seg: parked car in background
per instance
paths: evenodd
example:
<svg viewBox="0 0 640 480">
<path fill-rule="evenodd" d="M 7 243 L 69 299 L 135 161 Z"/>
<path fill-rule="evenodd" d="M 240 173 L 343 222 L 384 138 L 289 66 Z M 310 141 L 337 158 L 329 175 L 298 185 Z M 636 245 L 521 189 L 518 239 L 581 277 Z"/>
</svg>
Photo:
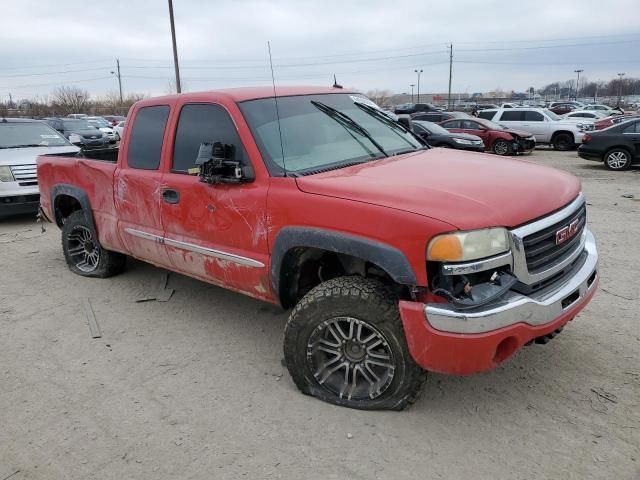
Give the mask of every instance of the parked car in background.
<svg viewBox="0 0 640 480">
<path fill-rule="evenodd" d="M 548 107 L 547 108 L 551 109 L 559 105 L 562 105 L 567 104 L 572 105 L 577 109 L 583 109 L 583 108 L 586 104 L 582 102 L 578 101 L 564 100 L 566 101 L 556 101 L 550 102 Z"/>
<path fill-rule="evenodd" d="M 475 105 L 476 112 L 477 111 L 489 109 L 495 109 L 499 108 L 498 105 L 492 104 L 477 104 L 479 105 Z"/>
<path fill-rule="evenodd" d="M 126 120 L 126 117 L 118 115 L 105 115 L 101 117 L 103 118 L 109 122 L 113 126 L 114 126 L 118 123 Z"/>
<path fill-rule="evenodd" d="M 441 126 L 431 122 L 418 120 L 412 120 L 413 131 L 424 140 L 432 147 L 440 147 L 483 152 L 485 148 L 483 141 L 479 136 L 462 133 L 457 133 L 451 132 Z"/>
<path fill-rule="evenodd" d="M 632 115 L 628 116 L 624 115 L 617 115 L 613 116 L 610 116 L 594 122 L 594 130 L 601 130 L 620 123 L 640 118 L 640 115 Z"/>
<path fill-rule="evenodd" d="M 125 121 L 122 121 L 113 127 L 118 136 L 118 140 L 121 140 L 125 126 Z"/>
<path fill-rule="evenodd" d="M 39 205 L 39 197 L 38 182 L 36 170 L 36 159 L 38 155 L 52 154 L 61 155 L 73 155 L 79 151 L 78 147 L 74 146 L 58 132 L 52 128 L 45 122 L 37 120 L 4 118 L 0 122 L 0 217 L 16 214 L 35 213 Z"/>
<path fill-rule="evenodd" d="M 73 118 L 75 119 L 84 118 L 88 116 L 87 114 L 69 114 L 68 113 L 67 118 Z"/>
<path fill-rule="evenodd" d="M 518 105 L 514 103 L 503 103 L 500 108 L 514 108 L 518 107 Z"/>
<path fill-rule="evenodd" d="M 570 112 L 563 115 L 562 116 L 563 119 L 587 119 L 595 121 L 608 117 L 606 114 L 595 110 L 590 111 L 584 110 L 574 110 Z"/>
<path fill-rule="evenodd" d="M 447 120 L 455 118 L 472 118 L 469 114 L 462 112 L 422 112 L 418 113 L 411 114 L 411 120 L 420 120 L 430 122 L 438 123 Z"/>
<path fill-rule="evenodd" d="M 85 117 L 84 119 L 92 125 L 97 128 L 101 131 L 106 134 L 109 139 L 110 143 L 115 144 L 119 139 L 119 137 L 114 129 L 108 121 L 101 117 Z"/>
<path fill-rule="evenodd" d="M 588 129 L 593 128 L 593 122 L 587 119 L 582 122 L 577 122 L 573 120 L 564 120 L 549 110 L 537 108 L 517 108 L 513 109 L 487 110 L 479 112 L 478 116 L 499 123 L 505 127 L 525 130 L 534 134 L 537 143 L 551 144 L 555 149 L 563 151 L 571 149 L 581 144 L 584 132 Z"/>
<path fill-rule="evenodd" d="M 432 104 L 426 103 L 405 103 L 407 104 L 398 105 L 394 111 L 395 114 L 411 114 L 419 112 L 437 112 L 441 111 L 441 109 Z"/>
<path fill-rule="evenodd" d="M 108 147 L 110 142 L 109 137 L 87 121 L 83 119 L 63 118 L 46 118 L 45 121 L 55 129 L 60 132 L 75 145 L 79 146 L 84 149 L 99 148 L 104 148 Z"/>
<path fill-rule="evenodd" d="M 589 160 L 602 161 L 608 169 L 621 171 L 629 168 L 634 164 L 640 164 L 640 119 L 629 120 L 602 130 L 591 132 L 584 136 L 582 145 L 578 148 L 578 155 L 582 158 Z"/>
<path fill-rule="evenodd" d="M 569 103 L 559 103 L 548 109 L 557 115 L 563 115 L 573 111 L 577 109 L 577 106 L 573 104 Z"/>
<path fill-rule="evenodd" d="M 622 115 L 624 112 L 618 109 L 614 109 L 606 105 L 596 104 L 594 105 L 586 105 L 582 110 L 589 111 L 598 111 L 604 113 L 608 116 L 617 115 Z"/>
<path fill-rule="evenodd" d="M 535 148 L 536 138 L 530 133 L 525 131 L 509 129 L 490 121 L 479 118 L 472 118 L 468 119 L 456 119 L 444 121 L 439 125 L 453 133 L 464 133 L 478 136 L 482 139 L 486 150 L 491 151 L 498 155 L 504 155 L 524 153 L 529 152 Z"/>
</svg>

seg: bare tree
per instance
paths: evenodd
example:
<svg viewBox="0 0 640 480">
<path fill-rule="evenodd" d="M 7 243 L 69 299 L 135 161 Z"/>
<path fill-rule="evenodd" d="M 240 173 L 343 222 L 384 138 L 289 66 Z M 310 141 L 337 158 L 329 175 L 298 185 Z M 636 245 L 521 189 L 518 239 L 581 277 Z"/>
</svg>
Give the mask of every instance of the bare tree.
<svg viewBox="0 0 640 480">
<path fill-rule="evenodd" d="M 366 93 L 367 97 L 380 106 L 385 106 L 389 101 L 392 95 L 391 90 L 383 90 L 375 89 L 369 91 Z"/>
<path fill-rule="evenodd" d="M 54 90 L 52 97 L 52 106 L 63 115 L 67 115 L 73 113 L 84 113 L 89 108 L 89 92 L 78 87 L 74 86 L 62 86 Z"/>
</svg>

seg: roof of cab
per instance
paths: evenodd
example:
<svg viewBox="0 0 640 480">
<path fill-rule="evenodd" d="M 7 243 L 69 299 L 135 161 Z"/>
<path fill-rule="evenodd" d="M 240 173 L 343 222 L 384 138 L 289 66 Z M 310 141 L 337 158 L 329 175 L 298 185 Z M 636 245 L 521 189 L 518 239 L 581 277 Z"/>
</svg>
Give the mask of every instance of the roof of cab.
<svg viewBox="0 0 640 480">
<path fill-rule="evenodd" d="M 141 100 L 139 104 L 143 105 L 148 104 L 156 104 L 160 101 L 165 100 L 172 100 L 178 97 L 185 99 L 193 98 L 196 102 L 209 95 L 219 97 L 223 96 L 235 102 L 240 102 L 251 100 L 266 98 L 271 98 L 275 95 L 273 86 L 263 86 L 261 87 L 245 87 L 196 92 L 183 93 Z M 306 95 L 332 94 L 360 93 L 355 90 L 344 88 L 309 86 L 276 86 L 276 93 L 278 97 Z"/>
</svg>

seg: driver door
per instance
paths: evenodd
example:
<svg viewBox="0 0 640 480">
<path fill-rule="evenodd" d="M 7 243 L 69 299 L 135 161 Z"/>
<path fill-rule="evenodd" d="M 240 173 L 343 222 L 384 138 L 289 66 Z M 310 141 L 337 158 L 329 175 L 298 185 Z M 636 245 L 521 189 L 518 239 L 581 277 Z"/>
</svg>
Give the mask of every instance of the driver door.
<svg viewBox="0 0 640 480">
<path fill-rule="evenodd" d="M 253 182 L 233 184 L 210 184 L 201 182 L 198 175 L 190 174 L 189 170 L 196 167 L 196 160 L 201 143 L 218 141 L 235 146 L 235 159 L 249 165 L 249 160 L 232 119 L 226 109 L 220 105 L 211 103 L 184 103 L 177 108 L 176 133 L 169 145 L 171 151 L 169 164 L 163 178 L 161 190 L 162 216 L 165 229 L 165 243 L 170 260 L 176 270 L 221 286 L 241 291 L 250 295 L 265 298 L 269 289 L 268 282 L 268 259 L 266 206 L 268 186 L 267 179 L 256 178 Z"/>
</svg>

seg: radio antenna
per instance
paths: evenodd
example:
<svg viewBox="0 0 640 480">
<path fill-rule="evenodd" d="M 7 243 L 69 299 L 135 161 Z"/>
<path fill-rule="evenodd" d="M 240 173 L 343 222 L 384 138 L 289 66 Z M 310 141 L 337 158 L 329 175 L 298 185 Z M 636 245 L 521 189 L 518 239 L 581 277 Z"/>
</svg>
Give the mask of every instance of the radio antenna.
<svg viewBox="0 0 640 480">
<path fill-rule="evenodd" d="M 275 106 L 278 128 L 281 150 L 283 167 L 284 173 L 284 177 L 287 177 L 287 172 L 286 167 L 282 133 L 279 112 L 278 100 L 277 95 L 275 81 L 271 50 L 270 45 L 270 41 L 267 42 L 268 48 L 269 58 L 273 89 Z"/>
</svg>

